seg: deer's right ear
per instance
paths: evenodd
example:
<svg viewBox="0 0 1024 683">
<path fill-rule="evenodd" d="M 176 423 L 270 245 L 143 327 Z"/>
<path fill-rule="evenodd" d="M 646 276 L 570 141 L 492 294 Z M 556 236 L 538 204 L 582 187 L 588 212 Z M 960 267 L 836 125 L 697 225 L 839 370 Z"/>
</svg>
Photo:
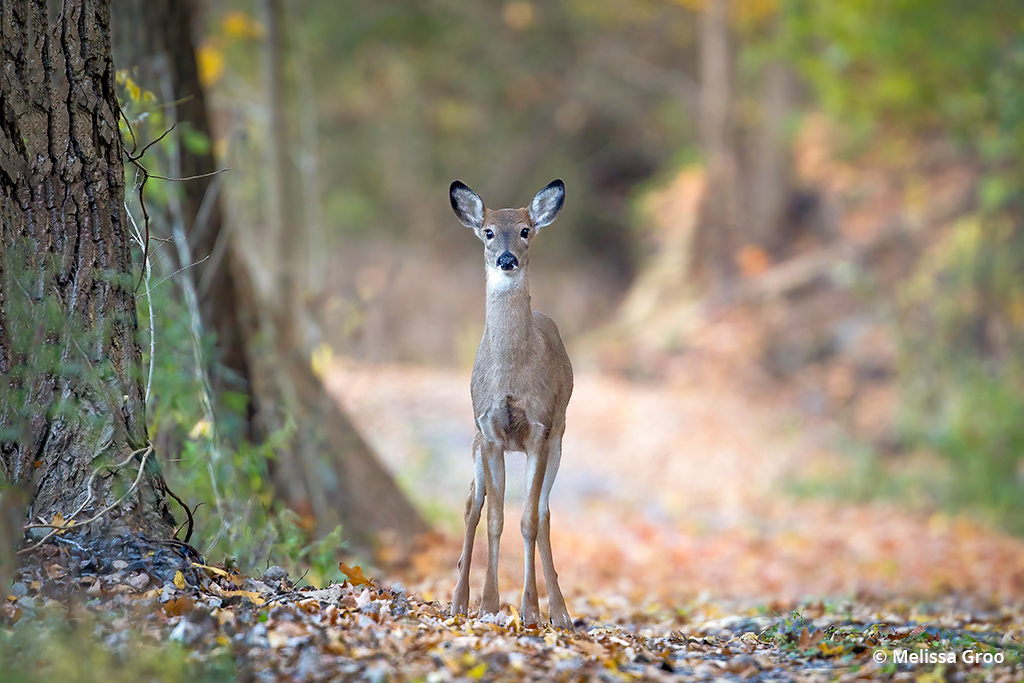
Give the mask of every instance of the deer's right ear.
<svg viewBox="0 0 1024 683">
<path fill-rule="evenodd" d="M 482 227 L 484 218 L 484 204 L 481 198 L 470 188 L 460 181 L 456 180 L 450 185 L 450 200 L 453 211 L 461 223 L 465 226 L 475 230 Z"/>
</svg>

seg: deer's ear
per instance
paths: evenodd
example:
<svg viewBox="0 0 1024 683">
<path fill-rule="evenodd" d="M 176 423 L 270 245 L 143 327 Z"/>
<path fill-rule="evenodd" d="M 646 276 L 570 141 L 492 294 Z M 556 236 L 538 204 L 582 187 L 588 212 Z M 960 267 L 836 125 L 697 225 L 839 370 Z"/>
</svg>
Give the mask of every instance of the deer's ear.
<svg viewBox="0 0 1024 683">
<path fill-rule="evenodd" d="M 465 226 L 475 230 L 482 227 L 484 218 L 484 204 L 481 198 L 470 188 L 460 181 L 456 180 L 450 185 L 450 200 L 453 211 L 461 223 Z"/>
<path fill-rule="evenodd" d="M 529 208 L 529 217 L 535 229 L 543 228 L 553 222 L 563 207 L 565 195 L 565 187 L 562 179 L 556 179 L 539 191 L 532 201 Z"/>
</svg>

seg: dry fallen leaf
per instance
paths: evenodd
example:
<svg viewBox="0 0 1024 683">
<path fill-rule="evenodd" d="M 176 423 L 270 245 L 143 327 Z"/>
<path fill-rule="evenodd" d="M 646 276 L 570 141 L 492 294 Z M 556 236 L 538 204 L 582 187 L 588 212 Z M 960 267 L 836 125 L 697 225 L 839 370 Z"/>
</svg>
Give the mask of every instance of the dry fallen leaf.
<svg viewBox="0 0 1024 683">
<path fill-rule="evenodd" d="M 349 581 L 354 586 L 367 585 L 371 585 L 371 580 L 366 578 L 360 566 L 350 567 L 341 561 L 338 566 L 341 571 L 345 574 Z"/>
<path fill-rule="evenodd" d="M 182 572 L 179 569 L 174 576 L 173 582 L 176 588 L 180 590 L 184 590 L 186 586 L 186 583 Z"/>
<path fill-rule="evenodd" d="M 202 569 L 206 571 L 211 574 L 226 577 L 230 577 L 229 573 L 223 569 L 212 566 L 201 564 L 196 562 L 192 562 L 191 565 L 194 567 Z"/>
<path fill-rule="evenodd" d="M 815 630 L 812 634 L 806 627 L 802 629 L 798 645 L 799 649 L 804 650 L 809 648 L 821 641 L 824 637 L 824 632 L 820 630 Z"/>
<path fill-rule="evenodd" d="M 173 599 L 163 604 L 163 611 L 169 616 L 182 616 L 191 612 L 195 606 L 194 602 L 191 598 L 183 596 L 178 598 Z"/>
</svg>

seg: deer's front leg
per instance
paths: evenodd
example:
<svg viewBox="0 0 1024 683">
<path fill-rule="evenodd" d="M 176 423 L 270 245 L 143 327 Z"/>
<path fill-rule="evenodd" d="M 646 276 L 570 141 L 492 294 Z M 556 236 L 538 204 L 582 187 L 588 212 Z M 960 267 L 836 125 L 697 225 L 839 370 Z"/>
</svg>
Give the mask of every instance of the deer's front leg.
<svg viewBox="0 0 1024 683">
<path fill-rule="evenodd" d="M 503 509 L 505 482 L 505 468 L 504 453 L 501 445 L 491 442 L 483 444 L 483 454 L 484 476 L 488 506 L 487 524 L 488 528 L 488 564 L 481 606 L 481 613 L 497 613 L 499 609 L 498 578 L 497 574 L 500 539 L 503 527 Z"/>
<path fill-rule="evenodd" d="M 485 494 L 484 467 L 481 446 L 480 434 L 478 432 L 473 445 L 474 467 L 474 480 L 471 485 L 469 496 L 466 503 L 465 518 L 465 535 L 462 553 L 458 564 L 459 574 L 452 601 L 451 610 L 453 614 L 467 614 L 469 598 L 469 577 L 476 531 L 481 514 Z"/>
</svg>

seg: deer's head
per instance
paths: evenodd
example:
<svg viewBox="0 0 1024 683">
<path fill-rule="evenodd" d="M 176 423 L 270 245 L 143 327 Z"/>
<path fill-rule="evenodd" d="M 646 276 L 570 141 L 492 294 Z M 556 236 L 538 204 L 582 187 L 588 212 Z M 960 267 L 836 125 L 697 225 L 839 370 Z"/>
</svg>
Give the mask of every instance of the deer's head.
<svg viewBox="0 0 1024 683">
<path fill-rule="evenodd" d="M 450 188 L 450 200 L 453 211 L 463 225 L 473 230 L 485 246 L 485 263 L 489 274 L 512 276 L 527 269 L 530 243 L 539 231 L 554 221 L 564 204 L 565 188 L 562 180 L 556 179 L 538 192 L 528 207 L 516 209 L 506 209 L 492 210 L 485 208 L 483 201 L 474 191 L 460 181 L 454 181 Z"/>
</svg>

